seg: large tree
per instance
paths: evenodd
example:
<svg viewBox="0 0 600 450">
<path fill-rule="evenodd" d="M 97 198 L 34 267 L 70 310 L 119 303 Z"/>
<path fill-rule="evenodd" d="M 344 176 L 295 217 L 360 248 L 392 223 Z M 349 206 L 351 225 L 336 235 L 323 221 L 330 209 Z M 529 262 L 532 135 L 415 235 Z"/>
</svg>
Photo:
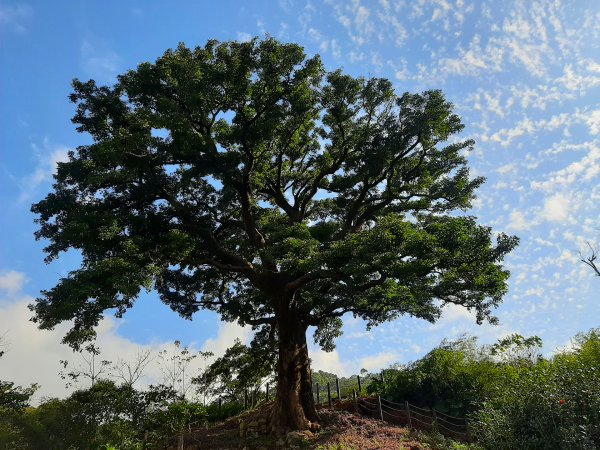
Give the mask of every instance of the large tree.
<svg viewBox="0 0 600 450">
<path fill-rule="evenodd" d="M 70 153 L 68 162 L 59 164 L 53 192 L 31 208 L 39 216 L 37 238 L 48 239 L 47 262 L 69 249 L 81 251 L 82 265 L 41 295 L 32 308 L 40 327 L 47 329 L 69 319 L 74 324 L 64 340 L 75 347 L 94 337 L 94 328 L 108 309 L 120 316 L 132 306 L 141 289 L 155 289 L 164 303 L 188 319 L 201 308 L 217 311 L 224 319 L 271 330 L 278 348 L 277 399 L 272 416 L 274 430 L 303 429 L 318 419 L 312 396 L 306 333 L 309 326 L 316 327 L 315 340 L 326 349 L 334 348 L 332 340 L 340 335 L 341 317 L 349 312 L 373 325 L 407 314 L 435 322 L 445 304 L 452 303 L 476 311 L 477 320 L 492 319 L 491 310 L 501 301 L 509 274 L 501 265 L 504 257 L 518 241 L 501 233 L 493 243 L 491 229 L 458 212 L 468 209 L 482 178 L 470 178 L 465 156 L 474 142 L 455 138 L 464 126 L 439 90 L 396 96 L 389 80 L 356 78 L 337 71 L 326 73 L 318 56 L 307 58 L 300 46 L 267 39 L 242 43 L 209 41 L 204 48 L 169 50 L 154 63 L 145 63 L 119 77 L 113 87 L 75 80 L 71 100 L 78 105 L 73 122 L 94 141 Z"/>
</svg>

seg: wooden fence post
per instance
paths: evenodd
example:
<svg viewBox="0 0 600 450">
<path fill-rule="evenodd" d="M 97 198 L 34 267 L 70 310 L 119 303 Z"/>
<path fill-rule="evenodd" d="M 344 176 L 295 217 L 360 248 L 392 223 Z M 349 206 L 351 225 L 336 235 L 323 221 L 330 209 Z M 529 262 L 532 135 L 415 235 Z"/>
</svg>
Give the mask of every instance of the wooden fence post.
<svg viewBox="0 0 600 450">
<path fill-rule="evenodd" d="M 378 402 L 379 410 L 381 421 L 384 421 L 383 414 L 381 399 L 381 398 L 378 394 Z"/>
<path fill-rule="evenodd" d="M 358 390 L 359 396 L 361 395 L 362 391 L 361 380 L 359 375 L 357 375 L 358 386 Z"/>
<path fill-rule="evenodd" d="M 330 408 L 332 405 L 331 392 L 330 385 L 330 381 L 329 383 L 328 381 L 327 386 L 328 404 Z"/>
<path fill-rule="evenodd" d="M 340 388 L 339 384 L 339 380 L 336 376 L 336 389 L 338 400 L 339 401 L 341 401 Z"/>
<path fill-rule="evenodd" d="M 410 409 L 408 401 L 405 401 L 405 407 L 407 412 L 408 418 L 409 427 L 412 428 L 412 422 L 410 413 Z"/>
</svg>

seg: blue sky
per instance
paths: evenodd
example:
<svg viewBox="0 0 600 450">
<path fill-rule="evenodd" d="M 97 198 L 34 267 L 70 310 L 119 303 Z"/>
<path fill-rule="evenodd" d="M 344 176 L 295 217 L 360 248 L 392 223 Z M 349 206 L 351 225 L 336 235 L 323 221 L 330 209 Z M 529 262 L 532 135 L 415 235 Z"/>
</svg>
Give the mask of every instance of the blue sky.
<svg viewBox="0 0 600 450">
<path fill-rule="evenodd" d="M 70 121 L 75 109 L 67 100 L 72 78 L 93 79 L 104 84 L 113 82 L 117 74 L 157 57 L 180 42 L 203 46 L 208 39 L 243 40 L 266 34 L 303 45 L 308 54 L 320 53 L 328 71 L 341 67 L 347 74 L 390 78 L 398 92 L 441 88 L 467 125 L 462 137 L 473 137 L 478 144 L 469 161 L 474 174 L 487 177 L 472 211 L 485 224 L 520 237 L 521 244 L 506 260 L 512 274 L 509 293 L 497 311 L 501 326 L 476 326 L 472 315 L 458 308 L 450 308 L 436 325 L 404 317 L 366 333 L 363 323 L 348 317 L 336 351 L 328 354 L 313 350 L 314 367 L 346 374 L 416 359 L 444 339 L 471 332 L 487 344 L 511 332 L 543 337 L 546 353 L 565 345 L 575 333 L 600 325 L 600 279 L 579 261 L 579 251 L 586 251 L 586 241 L 600 243 L 600 4 L 596 1 L 501 1 L 435 0 L 400 1 L 332 0 L 227 1 L 19 2 L 3 0 L 0 6 L 0 150 L 0 195 L 3 213 L 0 219 L 0 331 L 8 348 L 0 376 L 23 383 L 41 381 L 45 394 L 59 393 L 58 360 L 69 356 L 70 350 L 58 343 L 65 328 L 41 333 L 28 320 L 26 304 L 77 265 L 77 255 L 69 254 L 48 266 L 43 263 L 42 243 L 34 241 L 35 225 L 29 207 L 50 191 L 52 174 L 69 149 L 88 142 L 88 137 L 76 133 Z M 230 324 L 222 324 L 214 314 L 202 312 L 186 323 L 149 293 L 120 321 L 110 317 L 102 323 L 100 337 L 104 354 L 113 359 L 134 352 L 137 345 L 159 348 L 175 338 L 192 347 L 221 351 L 236 337 L 249 339 L 248 331 Z"/>
</svg>

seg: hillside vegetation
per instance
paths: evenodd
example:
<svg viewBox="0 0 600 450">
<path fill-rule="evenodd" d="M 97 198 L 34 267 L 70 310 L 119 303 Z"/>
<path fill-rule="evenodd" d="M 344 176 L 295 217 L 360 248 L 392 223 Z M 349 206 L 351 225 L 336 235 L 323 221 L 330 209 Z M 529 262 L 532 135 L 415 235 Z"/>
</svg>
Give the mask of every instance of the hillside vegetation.
<svg viewBox="0 0 600 450">
<path fill-rule="evenodd" d="M 363 395 L 373 394 L 394 401 L 411 403 L 467 418 L 475 446 L 492 449 L 592 449 L 600 447 L 600 329 L 594 329 L 574 337 L 572 348 L 558 353 L 548 359 L 539 354 L 540 339 L 512 335 L 491 346 L 477 346 L 476 339 L 467 337 L 442 343 L 422 358 L 405 366 L 395 366 L 385 370 L 383 383 L 379 374 L 364 374 Z M 258 408 L 238 416 L 244 410 L 244 397 L 231 392 L 228 402 L 219 405 L 217 401 L 204 405 L 183 397 L 169 387 L 159 386 L 144 390 L 109 380 L 99 380 L 90 388 L 78 390 L 65 399 L 46 399 L 37 407 L 29 406 L 29 400 L 35 391 L 35 386 L 23 388 L 6 381 L 0 383 L 0 448 L 45 449 L 117 449 L 166 448 L 182 436 L 204 436 L 205 448 L 210 448 L 210 436 L 224 436 L 237 446 L 255 442 L 259 445 L 282 446 L 285 441 L 267 438 L 257 440 L 250 436 L 239 437 L 239 423 L 257 414 L 268 416 L 269 403 L 262 401 Z M 324 426 L 303 444 L 314 448 L 333 449 L 368 448 L 359 442 L 392 437 L 407 448 L 457 448 L 468 446 L 430 435 L 417 436 L 408 430 L 382 424 L 374 425 L 373 419 L 361 419 L 348 413 L 334 414 L 327 409 L 321 409 Z M 336 379 L 333 374 L 317 372 L 314 379 L 323 384 Z M 341 380 L 342 395 L 351 391 L 355 376 Z M 381 448 L 389 448 L 381 440 Z"/>
</svg>

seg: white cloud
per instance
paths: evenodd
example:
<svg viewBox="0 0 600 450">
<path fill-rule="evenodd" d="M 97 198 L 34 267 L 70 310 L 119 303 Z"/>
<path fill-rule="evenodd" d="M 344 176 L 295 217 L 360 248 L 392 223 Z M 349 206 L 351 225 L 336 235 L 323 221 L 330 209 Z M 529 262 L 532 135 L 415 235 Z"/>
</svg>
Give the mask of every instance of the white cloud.
<svg viewBox="0 0 600 450">
<path fill-rule="evenodd" d="M 331 42 L 331 51 L 334 58 L 339 59 L 341 56 L 341 50 L 339 44 L 338 44 L 336 39 L 332 39 Z"/>
<path fill-rule="evenodd" d="M 59 375 L 60 369 L 59 360 L 67 360 L 74 362 L 78 360 L 78 355 L 74 354 L 69 347 L 60 343 L 67 330 L 68 324 L 60 325 L 51 331 L 44 331 L 38 330 L 35 324 L 30 321 L 32 314 L 26 306 L 34 301 L 34 298 L 21 294 L 8 299 L 4 298 L 0 299 L 0 330 L 7 342 L 7 351 L 2 360 L 2 378 L 23 386 L 38 382 L 41 386 L 37 394 L 38 398 L 49 396 L 63 397 L 69 392 Z M 102 321 L 98 329 L 98 343 L 102 350 L 101 359 L 132 358 L 139 347 L 134 343 L 115 334 L 115 324 L 113 318 Z"/>
<path fill-rule="evenodd" d="M 520 15 L 518 15 L 511 20 L 505 20 L 503 26 L 503 30 L 505 34 L 500 41 L 502 46 L 507 50 L 513 62 L 522 64 L 529 73 L 538 77 L 545 75 L 548 66 L 548 62 L 552 57 L 552 51 L 547 41 L 546 31 L 542 21 L 531 21 Z"/>
<path fill-rule="evenodd" d="M 0 24 L 3 28 L 5 26 L 12 29 L 18 33 L 22 33 L 26 31 L 26 24 L 33 18 L 34 10 L 29 4 L 18 3 L 13 5 L 8 5 L 4 4 L 0 5 Z"/>
<path fill-rule="evenodd" d="M 438 331 L 443 330 L 443 337 L 451 339 L 465 334 L 479 336 L 483 337 L 486 342 L 492 342 L 505 336 L 512 332 L 512 327 L 506 324 L 492 325 L 486 322 L 481 325 L 476 325 L 476 313 L 462 306 L 454 304 L 446 304 L 443 309 L 443 313 L 441 317 L 436 323 L 428 325 L 429 331 Z"/>
<path fill-rule="evenodd" d="M 593 61 L 588 61 L 587 66 L 576 70 L 572 64 L 567 64 L 564 68 L 564 74 L 555 80 L 558 83 L 562 84 L 566 89 L 583 93 L 592 88 L 600 85 L 600 76 L 598 73 L 597 68 L 598 64 Z M 587 69 L 588 73 L 586 74 L 581 74 Z"/>
<path fill-rule="evenodd" d="M 475 34 L 469 45 L 468 51 L 458 47 L 458 57 L 454 58 L 441 58 L 438 65 L 443 68 L 444 72 L 457 75 L 466 76 L 473 76 L 478 74 L 483 71 L 491 72 L 501 70 L 504 54 L 504 49 L 495 46 L 489 43 L 483 48 L 481 46 L 481 37 Z"/>
<path fill-rule="evenodd" d="M 35 156 L 37 160 L 36 166 L 33 172 L 22 177 L 18 182 L 21 192 L 18 200 L 20 203 L 28 201 L 34 196 L 41 185 L 50 181 L 52 177 L 56 172 L 59 163 L 68 161 L 68 152 L 72 149 L 61 144 L 53 144 L 49 142 L 48 138 L 45 138 L 41 147 L 35 144 L 31 145 Z"/>
<path fill-rule="evenodd" d="M 278 5 L 279 3 L 280 8 L 286 12 L 289 12 L 293 10 L 294 4 L 293 0 L 278 0 Z"/>
<path fill-rule="evenodd" d="M 517 167 L 515 163 L 509 163 L 500 167 L 496 170 L 499 174 L 503 175 L 515 172 L 517 169 Z"/>
<path fill-rule="evenodd" d="M 589 113 L 585 119 L 585 121 L 589 128 L 591 135 L 596 135 L 600 133 L 600 108 Z"/>
<path fill-rule="evenodd" d="M 251 327 L 242 327 L 236 323 L 228 322 L 221 322 L 216 337 L 207 339 L 202 346 L 202 350 L 212 352 L 216 355 L 221 355 L 238 339 L 244 343 L 248 343 L 253 335 Z"/>
<path fill-rule="evenodd" d="M 113 82 L 119 70 L 121 61 L 121 57 L 104 42 L 96 40 L 84 39 L 80 47 L 80 55 L 83 69 L 86 73 L 86 75 L 103 82 Z"/>
<path fill-rule="evenodd" d="M 391 60 L 387 60 L 387 64 L 393 69 L 395 78 L 399 81 L 403 81 L 408 79 L 410 75 L 408 68 L 408 63 L 403 57 L 399 61 L 399 65 L 395 63 Z"/>
<path fill-rule="evenodd" d="M 80 356 L 60 342 L 69 328 L 69 323 L 62 323 L 53 330 L 39 330 L 31 320 L 32 314 L 27 305 L 34 302 L 34 298 L 22 292 L 21 289 L 27 278 L 22 272 L 4 271 L 0 279 L 0 287 L 6 291 L 0 295 L 0 334 L 6 342 L 6 352 L 1 361 L 2 367 L 2 379 L 13 381 L 19 385 L 40 384 L 41 388 L 36 395 L 37 400 L 43 397 L 54 396 L 63 397 L 71 390 L 65 388 L 65 381 L 60 378 L 59 373 L 63 369 L 59 364 L 59 360 L 68 360 L 71 366 L 80 364 Z M 120 322 L 113 317 L 106 317 L 97 328 L 98 337 L 96 342 L 101 351 L 100 359 L 115 362 L 119 360 L 133 361 L 138 351 L 148 349 L 155 355 L 160 351 L 166 349 L 172 350 L 173 342 L 156 342 L 151 345 L 141 345 L 118 334 Z M 200 349 L 213 352 L 217 358 L 238 338 L 247 344 L 251 335 L 251 330 L 231 323 L 221 323 L 217 335 L 204 341 L 201 345 L 190 345 L 190 350 L 194 352 Z M 147 368 L 144 377 L 140 381 L 141 386 L 164 381 L 156 357 Z M 186 372 L 194 374 L 207 363 L 196 357 Z"/>
<path fill-rule="evenodd" d="M 6 272 L 5 272 L 0 275 L 0 289 L 3 289 L 9 291 L 9 293 L 15 293 L 21 290 L 27 278 L 24 273 L 11 270 Z"/>
<path fill-rule="evenodd" d="M 579 144 L 575 144 L 561 143 L 553 145 L 552 148 L 544 153 L 555 154 L 566 152 L 573 152 L 579 150 L 587 150 L 587 154 L 579 160 L 571 163 L 558 171 L 552 172 L 547 176 L 545 181 L 531 181 L 531 188 L 544 191 L 550 191 L 567 187 L 578 182 L 589 182 L 600 174 L 600 142 L 596 141 L 592 141 Z"/>
<path fill-rule="evenodd" d="M 514 210 L 510 213 L 508 221 L 507 228 L 511 230 L 522 231 L 528 230 L 532 225 L 532 224 L 525 216 L 521 211 Z"/>
<path fill-rule="evenodd" d="M 399 361 L 399 355 L 393 353 L 385 352 L 381 352 L 374 355 L 361 358 L 359 363 L 360 369 L 365 369 L 370 372 L 378 371 L 384 368 L 389 366 L 395 362 Z M 358 374 L 358 371 L 353 372 Z"/>
<path fill-rule="evenodd" d="M 379 13 L 378 17 L 382 23 L 390 27 L 391 31 L 390 36 L 393 36 L 393 41 L 397 47 L 402 47 L 406 42 L 408 38 L 409 34 L 404 25 L 400 21 L 397 16 L 384 11 Z"/>
<path fill-rule="evenodd" d="M 547 105 L 554 102 L 561 103 L 567 100 L 572 100 L 576 98 L 575 94 L 567 91 L 556 85 L 547 85 L 541 84 L 534 87 L 529 86 L 519 83 L 510 87 L 512 95 L 508 102 L 514 103 L 518 102 L 524 110 L 530 107 L 542 110 L 546 109 Z"/>
<path fill-rule="evenodd" d="M 558 193 L 545 199 L 543 207 L 539 215 L 540 218 L 549 221 L 565 223 L 570 217 L 573 206 L 571 199 L 562 193 Z"/>
<path fill-rule="evenodd" d="M 252 40 L 252 35 L 246 32 L 239 32 L 238 30 L 237 35 L 237 41 L 242 42 L 248 42 Z"/>
<path fill-rule="evenodd" d="M 338 350 L 336 349 L 331 352 L 326 352 L 315 346 L 311 346 L 309 353 L 311 361 L 311 367 L 314 372 L 320 370 L 341 376 L 346 377 L 359 373 L 361 369 L 365 369 L 374 372 L 389 366 L 394 363 L 399 361 L 400 357 L 398 353 L 383 351 L 373 355 L 358 357 L 344 361 L 342 361 Z M 410 349 L 415 352 L 415 349 L 420 350 L 418 346 L 414 346 Z"/>
<path fill-rule="evenodd" d="M 574 124 L 589 120 L 588 116 L 578 111 L 571 113 L 562 113 L 554 115 L 547 119 L 533 120 L 526 116 L 512 128 L 504 128 L 497 131 L 491 135 L 488 139 L 493 142 L 497 142 L 505 148 L 512 143 L 512 141 L 520 137 L 533 134 L 540 131 L 551 131 L 559 129 L 565 129 Z"/>
<path fill-rule="evenodd" d="M 336 349 L 330 352 L 326 352 L 311 344 L 309 347 L 309 356 L 311 360 L 311 367 L 313 371 L 321 370 L 327 372 L 336 374 L 339 376 L 347 376 L 352 374 L 352 371 L 349 371 L 346 365 L 342 363 L 338 350 Z"/>
<path fill-rule="evenodd" d="M 454 322 L 460 320 L 468 320 L 474 322 L 476 318 L 475 313 L 462 306 L 454 304 L 448 304 L 444 306 L 443 311 L 442 317 L 445 322 Z"/>
</svg>

